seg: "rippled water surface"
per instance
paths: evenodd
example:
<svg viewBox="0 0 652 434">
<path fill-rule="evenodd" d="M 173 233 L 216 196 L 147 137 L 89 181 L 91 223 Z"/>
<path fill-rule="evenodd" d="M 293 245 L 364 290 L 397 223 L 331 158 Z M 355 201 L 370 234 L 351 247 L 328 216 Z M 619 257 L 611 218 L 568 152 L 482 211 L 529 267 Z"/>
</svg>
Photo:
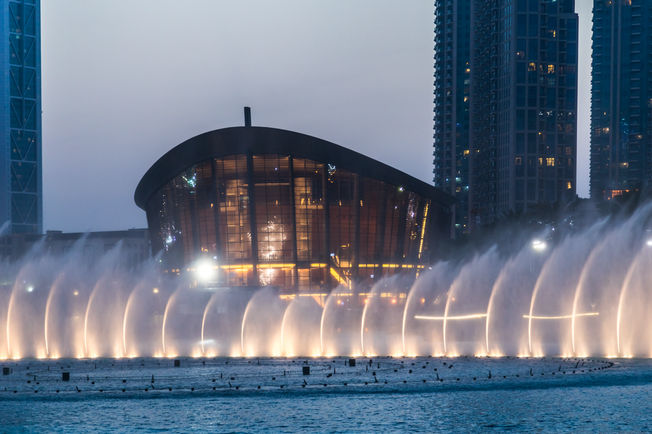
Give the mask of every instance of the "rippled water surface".
<svg viewBox="0 0 652 434">
<path fill-rule="evenodd" d="M 0 376 L 0 431 L 129 431 L 133 430 L 230 431 L 390 431 L 421 430 L 472 431 L 502 430 L 652 431 L 652 362 L 647 360 L 529 359 L 419 358 L 415 359 L 357 359 L 355 367 L 348 366 L 348 359 L 321 360 L 246 360 L 242 359 L 180 360 L 180 367 L 174 367 L 173 360 L 89 361 L 28 361 L 0 364 L 11 369 L 10 374 Z M 61 372 L 70 372 L 70 382 L 62 382 Z M 303 366 L 310 366 L 310 375 L 303 375 Z"/>
</svg>

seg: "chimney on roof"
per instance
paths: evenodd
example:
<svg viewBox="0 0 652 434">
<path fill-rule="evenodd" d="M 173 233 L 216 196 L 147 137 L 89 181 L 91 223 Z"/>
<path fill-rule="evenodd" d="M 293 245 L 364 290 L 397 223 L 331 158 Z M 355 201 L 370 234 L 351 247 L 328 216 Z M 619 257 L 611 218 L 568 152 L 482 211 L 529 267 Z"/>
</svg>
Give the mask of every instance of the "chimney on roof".
<svg viewBox="0 0 652 434">
<path fill-rule="evenodd" d="M 251 108 L 247 106 L 245 106 L 244 109 L 245 127 L 250 127 L 251 125 Z"/>
</svg>

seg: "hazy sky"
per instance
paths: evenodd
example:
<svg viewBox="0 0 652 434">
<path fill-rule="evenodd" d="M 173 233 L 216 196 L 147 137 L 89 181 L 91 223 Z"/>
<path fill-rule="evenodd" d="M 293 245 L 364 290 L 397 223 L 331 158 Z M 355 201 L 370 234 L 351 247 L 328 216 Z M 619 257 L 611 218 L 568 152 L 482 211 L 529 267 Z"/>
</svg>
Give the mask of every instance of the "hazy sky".
<svg viewBox="0 0 652 434">
<path fill-rule="evenodd" d="M 43 150 L 44 229 L 74 231 L 122 229 L 146 226 L 145 214 L 133 203 L 133 192 L 142 175 L 163 154 L 182 141 L 205 131 L 243 124 L 242 106 L 252 105 L 253 124 L 295 130 L 341 144 L 396 167 L 429 183 L 432 179 L 433 0 L 42 0 Z M 578 193 L 588 196 L 588 163 L 590 43 L 590 0 L 576 0 L 581 24 L 579 118 L 578 153 Z"/>
</svg>

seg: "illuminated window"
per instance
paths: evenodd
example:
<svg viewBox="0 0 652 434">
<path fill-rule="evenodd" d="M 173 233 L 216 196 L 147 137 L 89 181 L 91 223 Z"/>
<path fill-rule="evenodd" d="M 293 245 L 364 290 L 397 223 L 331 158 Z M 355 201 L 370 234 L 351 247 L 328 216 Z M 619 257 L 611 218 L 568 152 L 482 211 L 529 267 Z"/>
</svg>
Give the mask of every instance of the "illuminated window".
<svg viewBox="0 0 652 434">
<path fill-rule="evenodd" d="M 536 64 L 535 62 L 532 62 L 528 63 L 528 71 L 536 71 Z"/>
<path fill-rule="evenodd" d="M 546 158 L 546 166 L 555 166 L 555 158 L 553 157 L 550 157 Z"/>
</svg>

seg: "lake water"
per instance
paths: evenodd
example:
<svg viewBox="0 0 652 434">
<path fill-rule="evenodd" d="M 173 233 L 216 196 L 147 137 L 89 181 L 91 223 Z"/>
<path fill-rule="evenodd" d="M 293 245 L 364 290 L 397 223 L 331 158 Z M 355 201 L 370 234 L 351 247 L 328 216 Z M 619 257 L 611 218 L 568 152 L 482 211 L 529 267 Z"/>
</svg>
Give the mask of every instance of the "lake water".
<svg viewBox="0 0 652 434">
<path fill-rule="evenodd" d="M 356 359 L 356 366 L 349 366 L 348 358 L 320 359 L 179 359 L 179 368 L 169 359 L 20 361 L 0 363 L 11 371 L 0 377 L 0 431 L 68 431 L 226 431 L 231 432 L 280 431 L 502 431 L 506 430 L 523 431 L 652 431 L 652 360 L 468 358 L 454 358 Z M 62 381 L 64 371 L 70 374 L 70 381 Z M 310 375 L 303 375 L 304 367 L 309 367 Z"/>
</svg>

